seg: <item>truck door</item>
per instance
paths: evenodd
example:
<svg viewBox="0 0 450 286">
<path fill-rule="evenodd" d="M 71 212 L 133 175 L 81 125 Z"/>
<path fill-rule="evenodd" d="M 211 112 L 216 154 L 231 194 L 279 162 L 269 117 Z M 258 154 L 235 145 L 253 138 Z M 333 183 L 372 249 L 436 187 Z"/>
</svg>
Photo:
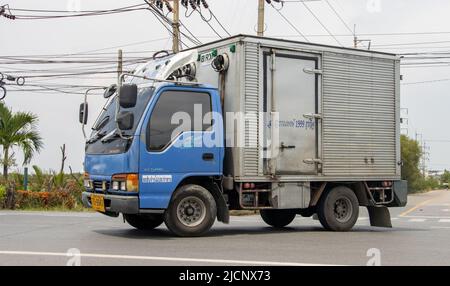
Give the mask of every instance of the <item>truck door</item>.
<svg viewBox="0 0 450 286">
<path fill-rule="evenodd" d="M 215 117 L 220 116 L 217 112 L 220 98 L 212 94 L 217 91 L 177 87 L 179 88 L 166 88 L 156 94 L 144 121 L 141 130 L 139 171 L 140 175 L 140 208 L 166 208 L 173 192 L 180 181 L 187 176 L 211 176 L 220 175 L 222 170 L 222 129 L 221 120 Z"/>
<path fill-rule="evenodd" d="M 318 70 L 319 56 L 312 54 L 303 54 L 272 50 L 264 53 L 264 109 L 269 116 L 265 129 L 266 149 L 271 151 L 266 163 L 266 173 L 280 175 L 286 175 L 317 174 L 319 161 L 318 144 L 318 122 L 320 117 L 318 107 L 319 84 L 318 77 L 320 70 Z M 278 114 L 274 117 L 273 113 Z"/>
</svg>

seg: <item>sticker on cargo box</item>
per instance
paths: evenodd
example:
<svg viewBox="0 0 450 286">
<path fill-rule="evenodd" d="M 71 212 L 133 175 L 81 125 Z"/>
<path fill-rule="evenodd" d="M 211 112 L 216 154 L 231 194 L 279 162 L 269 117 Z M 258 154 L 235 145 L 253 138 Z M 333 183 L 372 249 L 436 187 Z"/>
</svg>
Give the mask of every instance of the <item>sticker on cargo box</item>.
<svg viewBox="0 0 450 286">
<path fill-rule="evenodd" d="M 142 183 L 171 183 L 172 181 L 172 175 L 143 175 L 142 178 Z"/>
</svg>

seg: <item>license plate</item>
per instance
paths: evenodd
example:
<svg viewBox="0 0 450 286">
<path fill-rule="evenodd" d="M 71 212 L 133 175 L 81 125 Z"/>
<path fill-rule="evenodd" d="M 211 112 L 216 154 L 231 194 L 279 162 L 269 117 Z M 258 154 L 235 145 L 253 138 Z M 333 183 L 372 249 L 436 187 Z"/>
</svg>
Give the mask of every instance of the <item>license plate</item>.
<svg viewBox="0 0 450 286">
<path fill-rule="evenodd" d="M 102 195 L 97 195 L 93 194 L 92 196 L 91 194 L 91 201 L 92 209 L 97 210 L 95 211 L 105 212 L 104 196 Z"/>
</svg>

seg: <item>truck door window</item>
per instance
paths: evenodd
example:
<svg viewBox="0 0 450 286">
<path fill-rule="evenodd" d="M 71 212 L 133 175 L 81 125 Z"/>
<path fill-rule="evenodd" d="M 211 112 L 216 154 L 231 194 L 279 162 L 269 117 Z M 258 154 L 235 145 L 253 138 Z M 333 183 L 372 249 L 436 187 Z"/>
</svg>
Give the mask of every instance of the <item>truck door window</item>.
<svg viewBox="0 0 450 286">
<path fill-rule="evenodd" d="M 176 128 L 183 127 L 180 132 L 193 131 L 205 131 L 211 128 L 211 99 L 210 94 L 201 92 L 177 91 L 165 91 L 160 96 L 152 112 L 146 132 L 146 140 L 147 150 L 152 151 L 161 151 L 167 147 L 172 141 L 172 134 Z M 172 116 L 178 112 L 183 112 L 189 115 L 191 125 L 184 122 L 172 123 Z M 201 114 L 194 114 L 194 109 L 199 111 L 201 106 Z"/>
</svg>

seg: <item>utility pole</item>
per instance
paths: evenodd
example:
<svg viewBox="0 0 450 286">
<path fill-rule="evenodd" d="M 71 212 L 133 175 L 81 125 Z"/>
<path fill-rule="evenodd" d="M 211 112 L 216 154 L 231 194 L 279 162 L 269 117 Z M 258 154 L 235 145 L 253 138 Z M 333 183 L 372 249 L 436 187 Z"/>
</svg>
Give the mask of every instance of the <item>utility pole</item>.
<svg viewBox="0 0 450 286">
<path fill-rule="evenodd" d="M 265 24 L 264 21 L 265 0 L 257 0 L 259 1 L 258 6 L 258 15 L 257 32 L 257 36 L 263 37 L 264 35 Z"/>
<path fill-rule="evenodd" d="M 173 4 L 173 19 L 172 23 L 173 33 L 173 42 L 172 49 L 174 53 L 178 53 L 179 51 L 179 46 L 180 40 L 179 42 L 180 36 L 180 31 L 179 26 L 180 28 L 179 17 L 179 11 L 180 9 L 179 0 L 172 0 Z"/>
<path fill-rule="evenodd" d="M 117 71 L 118 81 L 118 85 L 120 85 L 120 77 L 123 71 L 123 54 L 121 49 L 119 49 L 118 52 L 118 60 Z"/>
<path fill-rule="evenodd" d="M 426 143 L 426 141 L 423 141 L 422 150 L 422 172 L 424 179 L 426 176 L 426 166 L 428 160 L 429 162 L 429 147 Z"/>
</svg>

